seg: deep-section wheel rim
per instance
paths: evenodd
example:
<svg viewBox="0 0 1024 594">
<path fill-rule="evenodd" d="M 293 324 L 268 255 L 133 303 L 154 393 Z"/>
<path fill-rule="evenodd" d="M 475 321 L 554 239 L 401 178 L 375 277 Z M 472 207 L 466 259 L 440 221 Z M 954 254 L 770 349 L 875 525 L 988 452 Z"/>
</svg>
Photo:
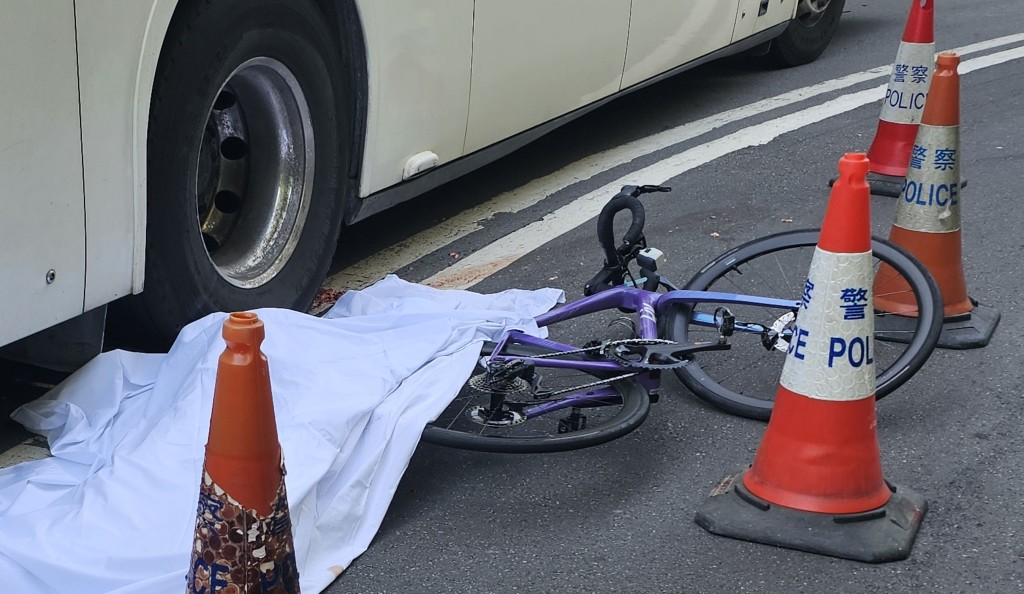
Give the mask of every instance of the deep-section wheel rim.
<svg viewBox="0 0 1024 594">
<path fill-rule="evenodd" d="M 229 75 L 211 105 L 196 165 L 196 190 L 198 223 L 208 257 L 221 277 L 238 288 L 252 289 L 266 284 L 288 263 L 301 236 L 310 204 L 315 162 L 313 129 L 309 106 L 296 78 L 284 64 L 269 57 L 257 57 L 244 62 Z"/>
<path fill-rule="evenodd" d="M 771 411 L 772 399 L 788 344 L 780 342 L 777 349 L 766 349 L 759 337 L 737 333 L 729 340 L 735 345 L 731 352 L 695 357 L 695 363 L 675 371 L 682 381 L 702 398 L 730 412 L 756 418 L 767 418 Z M 818 237 L 817 231 L 800 231 L 767 237 L 739 247 L 707 266 L 690 281 L 686 288 L 694 290 L 714 290 L 797 299 Z M 897 318 L 909 324 L 892 324 L 892 316 L 876 311 L 876 337 L 873 354 L 876 365 L 876 397 L 884 397 L 914 374 L 930 355 L 941 330 L 941 302 L 933 279 L 896 246 L 874 239 L 873 246 L 876 269 L 881 262 L 898 265 L 920 290 L 916 295 L 921 313 L 919 319 Z M 768 274 L 774 273 L 789 289 L 770 289 L 765 286 L 775 282 L 746 269 L 747 264 L 783 253 L 796 254 L 800 251 L 805 260 L 798 264 L 778 262 Z M 696 334 L 695 327 L 686 324 L 688 317 L 679 310 L 667 322 L 666 331 L 669 337 L 680 341 L 707 338 Z M 763 319 L 743 319 L 757 315 L 748 313 L 759 309 L 738 307 L 734 313 L 738 321 L 758 322 L 768 326 L 781 318 L 782 311 L 763 312 Z M 880 338 L 883 333 L 889 337 L 908 338 L 909 344 Z M 759 365 L 763 376 L 755 385 L 753 378 Z M 764 358 L 773 356 L 779 360 L 772 362 Z M 722 379 L 726 373 L 735 374 L 735 381 L 729 375 Z M 699 332 L 709 331 L 700 327 Z"/>
</svg>

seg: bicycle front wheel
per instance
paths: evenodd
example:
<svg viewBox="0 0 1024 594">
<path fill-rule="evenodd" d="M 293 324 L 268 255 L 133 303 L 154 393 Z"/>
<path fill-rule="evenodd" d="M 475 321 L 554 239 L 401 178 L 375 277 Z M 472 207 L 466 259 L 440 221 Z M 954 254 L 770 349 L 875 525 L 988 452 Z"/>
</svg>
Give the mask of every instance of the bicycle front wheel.
<svg viewBox="0 0 1024 594">
<path fill-rule="evenodd" d="M 906 289 L 914 298 L 903 300 L 917 304 L 898 315 L 875 310 L 874 362 L 876 374 L 876 398 L 883 398 L 905 382 L 922 367 L 937 343 L 942 323 L 942 303 L 938 287 L 926 269 L 903 249 L 879 238 L 872 239 L 875 274 L 883 262 L 904 280 Z M 731 351 L 697 355 L 689 364 L 675 370 L 678 377 L 690 390 L 709 403 L 732 414 L 764 420 L 769 417 L 788 346 L 788 338 L 781 338 L 774 344 L 765 341 L 762 334 L 737 331 L 729 339 Z M 712 291 L 799 300 L 818 238 L 817 229 L 783 233 L 760 238 L 729 251 L 701 269 L 684 288 L 689 290 Z M 694 323 L 694 313 L 713 313 L 721 304 L 698 303 L 688 307 L 678 306 L 666 314 L 664 331 L 668 338 L 681 342 L 712 339 L 718 335 L 716 329 Z M 790 310 L 758 306 L 728 305 L 738 323 L 756 324 L 784 332 L 797 321 Z"/>
<path fill-rule="evenodd" d="M 650 398 L 634 376 L 621 377 L 629 373 L 598 374 L 574 369 L 536 367 L 533 377 L 519 378 L 499 388 L 501 404 L 495 405 L 495 388 L 485 381 L 485 368 L 478 362 L 472 376 L 452 402 L 435 421 L 427 425 L 422 435 L 422 441 L 455 448 L 496 453 L 543 453 L 573 450 L 605 443 L 623 436 L 637 428 L 645 419 L 649 410 Z M 529 345 L 508 345 L 502 354 L 523 357 L 553 355 L 551 351 Z M 490 355 L 495 347 L 495 343 L 486 343 L 481 354 Z M 581 361 L 577 355 L 555 356 L 562 361 Z"/>
</svg>

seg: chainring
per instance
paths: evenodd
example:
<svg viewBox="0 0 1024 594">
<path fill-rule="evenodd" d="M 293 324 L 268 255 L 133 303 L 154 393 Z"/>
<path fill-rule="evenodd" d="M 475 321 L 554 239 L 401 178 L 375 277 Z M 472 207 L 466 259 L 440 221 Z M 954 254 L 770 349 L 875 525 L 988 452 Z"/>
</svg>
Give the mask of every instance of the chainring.
<svg viewBox="0 0 1024 594">
<path fill-rule="evenodd" d="M 684 345 L 675 341 L 660 339 L 627 339 L 608 343 L 603 347 L 602 354 L 626 367 L 651 370 L 674 369 L 688 364 L 690 359 L 680 359 L 673 356 L 671 347 L 679 347 Z"/>
</svg>

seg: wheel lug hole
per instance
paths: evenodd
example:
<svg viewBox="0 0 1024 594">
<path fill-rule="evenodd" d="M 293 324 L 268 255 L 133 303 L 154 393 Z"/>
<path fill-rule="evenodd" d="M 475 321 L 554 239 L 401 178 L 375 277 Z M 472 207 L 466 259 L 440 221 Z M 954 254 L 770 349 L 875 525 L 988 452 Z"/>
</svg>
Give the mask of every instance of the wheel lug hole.
<svg viewBox="0 0 1024 594">
<path fill-rule="evenodd" d="M 221 142 L 220 149 L 222 157 L 228 160 L 238 160 L 244 158 L 248 153 L 248 144 L 244 139 L 234 136 L 226 138 Z"/>
<path fill-rule="evenodd" d="M 202 237 L 206 249 L 209 254 L 213 254 L 215 252 L 219 249 L 220 245 L 216 238 L 203 232 Z"/>
<path fill-rule="evenodd" d="M 237 101 L 236 95 L 228 91 L 221 91 L 218 95 L 214 103 L 213 108 L 216 110 L 222 110 L 227 109 L 235 105 Z"/>
<path fill-rule="evenodd" d="M 225 214 L 233 214 L 242 208 L 242 198 L 234 192 L 227 190 L 222 190 L 217 193 L 214 199 L 215 208 Z"/>
</svg>

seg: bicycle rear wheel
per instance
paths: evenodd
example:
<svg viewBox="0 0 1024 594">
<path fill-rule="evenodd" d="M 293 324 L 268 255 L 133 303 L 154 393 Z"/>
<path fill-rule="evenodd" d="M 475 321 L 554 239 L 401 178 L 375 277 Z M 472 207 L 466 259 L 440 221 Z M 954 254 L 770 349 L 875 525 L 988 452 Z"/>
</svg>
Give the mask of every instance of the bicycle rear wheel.
<svg viewBox="0 0 1024 594">
<path fill-rule="evenodd" d="M 883 398 L 905 382 L 920 369 L 932 352 L 941 332 L 942 304 L 938 288 L 928 271 L 904 250 L 882 239 L 872 238 L 875 272 L 883 262 L 904 278 L 917 306 L 916 317 L 895 315 L 875 310 L 874 360 L 876 375 L 876 398 Z M 764 345 L 761 334 L 737 332 L 728 339 L 732 347 L 729 352 L 697 355 L 688 365 L 675 369 L 677 376 L 690 390 L 709 403 L 728 412 L 750 418 L 766 420 L 770 415 L 788 344 L 784 338 L 770 348 Z M 724 254 L 706 266 L 686 285 L 685 289 L 767 296 L 799 301 L 818 237 L 817 229 L 783 233 L 754 240 Z M 691 313 L 696 312 L 713 313 L 721 304 L 696 303 L 691 308 L 680 306 L 666 313 L 664 331 L 667 338 L 681 342 L 717 338 L 716 329 L 694 324 Z M 788 310 L 756 306 L 728 305 L 737 322 L 758 323 L 769 328 L 791 328 L 795 320 Z"/>
<path fill-rule="evenodd" d="M 650 398 L 635 377 L 612 379 L 624 374 L 601 375 L 573 369 L 535 368 L 536 380 L 524 380 L 509 389 L 500 411 L 492 411 L 492 395 L 483 381 L 485 368 L 478 362 L 471 378 L 442 414 L 426 427 L 422 435 L 423 441 L 449 447 L 495 453 L 541 453 L 573 450 L 605 443 L 623 436 L 637 428 L 649 414 Z M 508 345 L 503 354 L 519 356 L 533 356 L 551 354 L 548 350 L 525 345 Z M 495 347 L 495 343 L 486 343 L 481 354 L 490 355 Z M 560 407 L 571 399 L 575 397 L 579 406 Z M 581 361 L 578 356 L 566 355 L 558 359 Z"/>
</svg>

